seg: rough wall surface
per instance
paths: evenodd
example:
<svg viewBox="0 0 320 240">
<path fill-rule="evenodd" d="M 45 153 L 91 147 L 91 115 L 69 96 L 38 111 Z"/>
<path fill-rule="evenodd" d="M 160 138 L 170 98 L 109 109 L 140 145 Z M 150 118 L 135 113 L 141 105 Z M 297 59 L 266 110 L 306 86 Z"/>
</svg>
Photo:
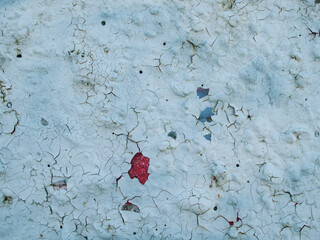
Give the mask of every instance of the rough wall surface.
<svg viewBox="0 0 320 240">
<path fill-rule="evenodd" d="M 244 0 L 164 0 L 160 1 L 62 0 L 1 0 L 0 8 L 0 239 L 216 239 L 318 239 L 320 228 L 319 184 L 320 158 L 319 142 L 320 63 L 320 5 L 310 0 Z"/>
</svg>

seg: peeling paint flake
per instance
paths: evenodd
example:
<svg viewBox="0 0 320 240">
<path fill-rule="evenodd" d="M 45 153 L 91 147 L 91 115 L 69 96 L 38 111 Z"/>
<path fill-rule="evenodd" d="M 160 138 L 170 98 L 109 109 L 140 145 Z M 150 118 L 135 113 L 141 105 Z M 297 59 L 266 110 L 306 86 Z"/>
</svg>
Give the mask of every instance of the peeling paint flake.
<svg viewBox="0 0 320 240">
<path fill-rule="evenodd" d="M 200 87 L 198 87 L 197 90 L 197 95 L 199 98 L 200 99 L 208 95 L 209 91 L 209 88 L 207 89 Z"/>
<path fill-rule="evenodd" d="M 132 211 L 137 213 L 141 212 L 140 211 L 139 207 L 137 205 L 130 203 L 132 202 L 127 201 L 122 207 L 121 210 L 126 211 Z"/>
<path fill-rule="evenodd" d="M 151 175 L 146 171 L 148 171 L 149 163 L 150 158 L 143 156 L 143 154 L 139 152 L 135 154 L 131 161 L 131 168 L 128 173 L 131 179 L 136 178 L 134 177 L 138 178 L 139 182 L 144 185 L 147 180 L 148 180 L 148 176 Z"/>
<path fill-rule="evenodd" d="M 61 180 L 55 182 L 51 184 L 53 186 L 54 190 L 61 190 L 59 189 L 67 190 L 67 180 L 65 179 Z"/>
<path fill-rule="evenodd" d="M 199 117 L 200 122 L 204 122 L 203 123 L 207 121 L 208 122 L 212 122 L 212 118 L 210 118 L 214 115 L 213 110 L 213 108 L 212 107 L 208 107 L 202 111 Z"/>
<path fill-rule="evenodd" d="M 168 136 L 176 140 L 177 137 L 177 133 L 173 131 L 172 131 L 168 133 Z"/>
<path fill-rule="evenodd" d="M 208 134 L 203 136 L 209 141 L 211 141 L 211 134 Z"/>
</svg>

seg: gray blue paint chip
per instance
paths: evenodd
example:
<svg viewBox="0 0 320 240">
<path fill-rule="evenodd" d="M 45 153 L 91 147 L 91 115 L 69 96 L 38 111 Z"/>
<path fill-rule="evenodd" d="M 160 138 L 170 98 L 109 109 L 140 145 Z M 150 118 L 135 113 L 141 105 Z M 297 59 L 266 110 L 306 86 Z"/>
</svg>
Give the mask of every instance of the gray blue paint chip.
<svg viewBox="0 0 320 240">
<path fill-rule="evenodd" d="M 208 141 L 211 141 L 211 133 L 203 136 L 205 137 Z"/>
<path fill-rule="evenodd" d="M 211 107 L 207 107 L 207 108 L 203 110 L 200 114 L 199 118 L 200 122 L 202 122 L 203 123 L 207 121 L 208 122 L 212 122 L 212 118 L 210 118 L 214 115 L 213 110 L 213 108 Z"/>
<path fill-rule="evenodd" d="M 200 87 L 198 87 L 197 90 L 197 95 L 199 98 L 200 99 L 208 95 L 209 91 L 209 88 L 207 89 Z"/>
<path fill-rule="evenodd" d="M 172 131 L 168 133 L 168 136 L 173 138 L 174 139 L 178 138 L 177 137 L 177 136 L 176 132 Z"/>
</svg>

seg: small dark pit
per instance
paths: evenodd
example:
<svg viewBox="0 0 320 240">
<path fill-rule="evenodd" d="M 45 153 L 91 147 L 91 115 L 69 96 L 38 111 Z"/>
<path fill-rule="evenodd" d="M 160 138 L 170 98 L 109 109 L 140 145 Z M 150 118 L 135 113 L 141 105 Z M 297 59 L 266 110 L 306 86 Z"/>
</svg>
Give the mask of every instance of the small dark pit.
<svg viewBox="0 0 320 240">
<path fill-rule="evenodd" d="M 216 206 L 213 208 L 215 212 L 216 210 L 217 212 L 217 206 Z"/>
<path fill-rule="evenodd" d="M 138 72 L 141 74 L 144 72 L 141 70 Z"/>
<path fill-rule="evenodd" d="M 106 22 L 105 21 L 101 21 L 101 25 L 104 26 L 106 25 Z"/>
<path fill-rule="evenodd" d="M 17 58 L 22 58 L 22 54 L 17 54 Z"/>
</svg>

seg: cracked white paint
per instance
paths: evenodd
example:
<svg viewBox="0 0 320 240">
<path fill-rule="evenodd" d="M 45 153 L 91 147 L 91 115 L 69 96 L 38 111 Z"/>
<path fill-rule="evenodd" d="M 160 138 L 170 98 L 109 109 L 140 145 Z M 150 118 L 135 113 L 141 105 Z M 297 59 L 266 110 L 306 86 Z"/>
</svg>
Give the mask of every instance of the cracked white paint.
<svg viewBox="0 0 320 240">
<path fill-rule="evenodd" d="M 318 13 L 320 5 L 311 0 L 297 1 L 220 0 L 162 1 L 97 1 L 3 0 L 0 4 L 0 199 L 0 239 L 262 239 L 318 239 L 320 216 L 318 199 L 320 162 L 319 141 L 319 58 L 320 40 L 318 30 L 320 26 Z M 131 179 L 128 174 L 132 157 L 140 150 L 150 161 L 148 180 L 143 186 L 137 178 Z M 213 108 L 212 121 L 199 121 L 200 113 L 207 108 Z M 200 99 L 196 91 L 198 87 L 209 88 L 209 94 Z M 177 134 L 175 138 L 168 136 L 171 131 Z M 211 134 L 211 141 L 205 138 L 206 134 Z"/>
</svg>

